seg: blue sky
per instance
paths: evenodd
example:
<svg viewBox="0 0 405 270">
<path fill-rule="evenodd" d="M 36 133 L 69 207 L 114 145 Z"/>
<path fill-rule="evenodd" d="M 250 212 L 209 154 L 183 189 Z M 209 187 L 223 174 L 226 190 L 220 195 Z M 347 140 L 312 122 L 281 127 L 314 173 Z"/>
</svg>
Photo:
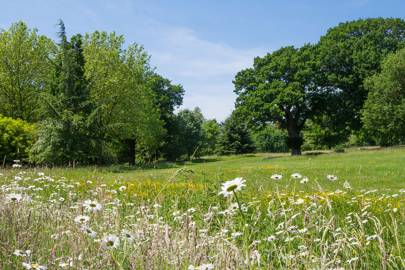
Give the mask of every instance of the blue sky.
<svg viewBox="0 0 405 270">
<path fill-rule="evenodd" d="M 182 84 L 186 91 L 183 107 L 190 108 L 199 106 L 207 118 L 225 119 L 233 109 L 235 98 L 232 81 L 238 71 L 251 65 L 254 57 L 259 56 L 283 46 L 292 45 L 299 46 L 308 42 L 315 42 L 331 27 L 348 20 L 371 17 L 392 17 L 405 18 L 405 0 L 399 0 L 277 0 L 244 0 L 165 0 L 35 0 L 14 0 L 10 1 L 0 0 L 1 11 L 0 28 L 8 28 L 12 22 L 21 20 L 38 29 L 41 34 L 45 34 L 52 38 L 56 37 L 57 28 L 56 23 L 59 18 L 64 20 L 69 34 L 89 32 L 96 30 L 115 31 L 125 36 L 128 43 L 136 42 L 143 45 L 152 56 L 151 60 L 158 72 L 176 83 Z"/>
</svg>

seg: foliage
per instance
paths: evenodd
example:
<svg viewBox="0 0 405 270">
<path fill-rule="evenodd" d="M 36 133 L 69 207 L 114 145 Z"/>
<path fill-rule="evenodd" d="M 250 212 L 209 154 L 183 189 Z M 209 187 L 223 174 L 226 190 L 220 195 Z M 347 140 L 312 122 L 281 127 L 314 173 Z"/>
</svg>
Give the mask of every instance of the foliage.
<svg viewBox="0 0 405 270">
<path fill-rule="evenodd" d="M 202 148 L 203 134 L 202 126 L 204 121 L 204 118 L 200 110 L 197 106 L 194 110 L 190 110 L 186 109 L 181 111 L 177 114 L 176 119 L 177 130 L 175 142 L 171 147 L 171 151 L 168 151 L 174 156 L 168 156 L 171 160 L 180 158 L 182 157 L 187 159 L 196 157 L 200 156 Z"/>
<path fill-rule="evenodd" d="M 364 107 L 363 114 L 364 129 L 369 136 L 379 144 L 384 146 L 388 145 L 405 144 L 405 54 L 405 48 L 391 55 L 383 62 L 381 73 L 374 75 L 366 81 L 366 87 L 369 91 L 369 95 Z"/>
<path fill-rule="evenodd" d="M 70 41 L 67 40 L 64 23 L 60 20 L 59 48 L 55 61 L 55 74 L 49 91 L 42 94 L 41 98 L 41 118 L 44 119 L 39 127 L 39 138 L 31 153 L 31 160 L 37 163 L 61 164 L 91 163 L 94 159 L 89 133 L 86 124 L 86 120 L 91 111 L 91 102 L 89 98 L 88 83 L 84 76 L 84 60 L 81 35 L 72 36 Z"/>
<path fill-rule="evenodd" d="M 158 110 L 153 103 L 153 92 L 147 86 L 147 76 L 150 72 L 149 57 L 141 46 L 134 44 L 129 45 L 127 49 L 123 50 L 124 38 L 113 33 L 99 32 L 97 31 L 90 35 L 86 35 L 84 44 L 85 68 L 85 76 L 91 85 L 90 94 L 94 109 L 89 117 L 89 125 L 97 126 L 97 136 L 103 137 L 109 140 L 118 140 L 127 145 L 127 161 L 131 164 L 135 164 L 135 149 L 137 145 L 146 146 L 152 151 L 158 148 L 160 139 L 164 133 L 162 122 L 159 118 Z"/>
<path fill-rule="evenodd" d="M 11 161 L 17 159 L 26 159 L 28 156 L 28 152 L 30 148 L 34 142 L 35 138 L 35 126 L 24 121 L 20 119 L 14 119 L 0 115 L 0 158 L 4 161 Z"/>
<path fill-rule="evenodd" d="M 29 29 L 26 24 L 22 22 L 18 22 L 11 25 L 9 29 L 0 31 L 0 113 L 6 116 L 22 119 L 31 122 L 38 120 L 37 108 L 39 104 L 39 100 L 40 93 L 44 92 L 48 86 L 48 83 L 53 72 L 51 61 L 54 49 L 54 43 L 48 38 L 38 34 L 36 29 Z"/>
<path fill-rule="evenodd" d="M 202 153 L 205 155 L 212 155 L 217 153 L 218 151 L 218 144 L 221 133 L 222 132 L 220 124 L 214 119 L 212 120 L 207 120 L 202 124 L 203 136 L 203 140 Z"/>
<path fill-rule="evenodd" d="M 178 126 L 176 122 L 176 117 L 174 113 L 175 109 L 182 105 L 183 100 L 184 90 L 181 85 L 173 85 L 170 81 L 155 73 L 153 73 L 148 80 L 148 86 L 152 90 L 153 94 L 154 103 L 159 110 L 160 118 L 163 123 L 163 127 L 167 131 L 162 139 L 162 145 L 159 147 L 157 155 L 161 155 L 166 158 L 172 159 L 176 159 L 177 155 L 176 153 L 172 153 L 169 151 L 177 151 L 171 146 L 176 143 L 176 139 L 178 130 Z"/>
<path fill-rule="evenodd" d="M 380 62 L 390 53 L 394 52 L 404 44 L 405 40 L 405 21 L 401 19 L 381 18 L 373 18 L 371 19 L 361 19 L 340 24 L 330 29 L 319 41 L 317 53 L 320 63 L 320 68 L 318 84 L 327 95 L 327 107 L 325 112 L 329 117 L 328 122 L 320 124 L 323 126 L 327 124 L 329 128 L 339 133 L 344 130 L 341 140 L 346 140 L 352 130 L 359 130 L 361 127 L 361 110 L 367 97 L 368 89 L 364 87 L 364 80 L 380 71 Z M 325 120 L 320 117 L 320 121 Z"/>
<path fill-rule="evenodd" d="M 306 120 L 316 113 L 320 106 L 314 80 L 315 68 L 316 64 L 314 60 L 314 48 L 308 44 L 303 47 L 298 49 L 291 47 L 285 47 L 275 51 L 261 58 L 259 57 L 255 58 L 253 68 L 246 69 L 239 72 L 236 76 L 234 81 L 235 87 L 235 93 L 238 95 L 236 103 L 237 108 L 248 120 L 250 124 L 263 126 L 269 122 L 274 122 L 279 124 L 283 128 L 287 129 L 288 135 L 288 145 L 292 150 L 292 154 L 301 154 L 300 149 L 303 141 L 301 131 L 303 128 Z"/>
<path fill-rule="evenodd" d="M 250 136 L 248 124 L 243 120 L 238 112 L 234 111 L 231 116 L 226 119 L 223 125 L 223 130 L 218 143 L 218 152 L 224 155 L 237 154 L 252 153 L 255 149 L 253 142 Z"/>
<path fill-rule="evenodd" d="M 267 124 L 264 128 L 253 133 L 253 139 L 255 147 L 259 152 L 288 152 L 288 147 L 286 143 L 288 137 L 286 131 L 279 128 L 272 124 Z"/>
</svg>

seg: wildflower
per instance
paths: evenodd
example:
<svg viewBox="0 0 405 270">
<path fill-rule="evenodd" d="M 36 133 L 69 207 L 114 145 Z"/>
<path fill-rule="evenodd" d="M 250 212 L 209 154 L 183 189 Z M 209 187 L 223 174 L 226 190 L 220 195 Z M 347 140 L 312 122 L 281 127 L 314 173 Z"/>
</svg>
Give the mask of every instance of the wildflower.
<svg viewBox="0 0 405 270">
<path fill-rule="evenodd" d="M 243 233 L 241 232 L 235 232 L 231 234 L 231 237 L 235 239 L 235 238 L 239 238 L 238 237 L 243 235 Z"/>
<path fill-rule="evenodd" d="M 304 203 L 305 202 L 304 199 L 300 198 L 298 199 L 293 203 L 296 205 L 300 205 Z"/>
<path fill-rule="evenodd" d="M 24 263 L 23 261 L 22 265 L 25 269 L 30 270 L 30 269 L 41 270 L 45 270 L 48 268 L 45 266 L 43 266 L 36 263 Z"/>
<path fill-rule="evenodd" d="M 295 179 L 301 179 L 302 177 L 302 175 L 298 173 L 294 173 L 290 176 Z"/>
<path fill-rule="evenodd" d="M 240 177 L 223 183 L 221 188 L 222 190 L 223 191 L 219 192 L 219 195 L 224 195 L 222 196 L 227 197 L 229 196 L 233 193 L 242 189 L 245 185 L 245 180 L 242 178 Z"/>
<path fill-rule="evenodd" d="M 122 192 L 126 190 L 126 186 L 120 186 L 119 189 L 120 192 Z"/>
<path fill-rule="evenodd" d="M 122 236 L 126 241 L 131 242 L 134 240 L 134 237 L 132 233 L 127 230 L 123 230 L 121 233 Z"/>
<path fill-rule="evenodd" d="M 14 164 L 13 163 L 12 168 L 20 168 L 23 166 L 20 164 Z"/>
<path fill-rule="evenodd" d="M 88 227 L 84 226 L 81 229 L 81 231 L 88 235 L 89 237 L 94 238 L 98 235 L 97 234 L 95 231 Z"/>
<path fill-rule="evenodd" d="M 268 237 L 267 237 L 266 241 L 268 242 L 272 242 L 273 241 L 277 238 L 275 237 L 277 236 L 271 235 Z"/>
<path fill-rule="evenodd" d="M 22 196 L 21 194 L 9 193 L 11 194 L 6 194 L 6 201 L 9 202 L 20 202 L 22 200 Z"/>
<path fill-rule="evenodd" d="M 38 172 L 37 174 L 38 176 L 42 177 L 46 174 L 42 172 Z"/>
<path fill-rule="evenodd" d="M 308 177 L 305 177 L 301 179 L 300 182 L 302 184 L 308 183 L 309 181 Z"/>
<path fill-rule="evenodd" d="M 327 175 L 326 178 L 330 181 L 334 181 L 338 180 L 338 177 L 334 175 Z"/>
<path fill-rule="evenodd" d="M 89 211 L 94 212 L 100 211 L 102 209 L 102 205 L 95 200 L 94 201 L 90 200 L 85 200 L 83 203 L 83 207 L 84 205 L 85 210 Z"/>
<path fill-rule="evenodd" d="M 282 175 L 278 174 L 273 174 L 271 177 L 271 179 L 276 180 L 281 180 L 282 179 Z"/>
<path fill-rule="evenodd" d="M 345 181 L 343 185 L 344 188 L 348 190 L 352 189 L 351 188 L 351 186 L 349 182 L 347 181 Z"/>
<path fill-rule="evenodd" d="M 81 224 L 85 224 L 91 219 L 87 216 L 83 215 L 78 215 L 80 216 L 76 216 L 74 220 L 76 222 L 74 223 Z"/>
<path fill-rule="evenodd" d="M 210 270 L 214 269 L 214 265 L 212 264 L 203 264 L 201 265 L 196 267 L 192 265 L 189 265 L 188 270 Z"/>
<path fill-rule="evenodd" d="M 27 250 L 23 251 L 23 250 L 16 249 L 13 253 L 13 255 L 17 256 L 18 257 L 29 257 L 31 253 L 31 250 Z"/>
<path fill-rule="evenodd" d="M 118 247 L 120 243 L 120 238 L 115 235 L 112 234 L 110 235 L 105 236 L 102 240 L 104 247 L 106 247 L 108 249 L 116 248 Z"/>
</svg>

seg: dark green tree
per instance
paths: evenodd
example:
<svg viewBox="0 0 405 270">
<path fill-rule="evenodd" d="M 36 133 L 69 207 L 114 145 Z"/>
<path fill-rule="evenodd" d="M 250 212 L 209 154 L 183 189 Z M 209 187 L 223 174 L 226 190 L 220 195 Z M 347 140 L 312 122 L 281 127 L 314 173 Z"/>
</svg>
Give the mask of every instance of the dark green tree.
<svg viewBox="0 0 405 270">
<path fill-rule="evenodd" d="M 162 139 L 162 144 L 158 151 L 158 155 L 161 155 L 166 158 L 170 159 L 177 155 L 169 152 L 175 150 L 172 145 L 176 143 L 176 139 L 178 131 L 178 126 L 176 122 L 176 116 L 174 113 L 175 109 L 182 105 L 183 100 L 184 90 L 181 85 L 176 85 L 171 83 L 171 81 L 153 72 L 148 81 L 148 87 L 150 87 L 154 95 L 154 102 L 159 110 L 160 118 L 164 124 L 162 125 L 166 131 L 165 135 Z"/>
<path fill-rule="evenodd" d="M 317 83 L 319 87 L 323 92 L 328 94 L 327 105 L 325 113 L 328 115 L 327 122 L 321 123 L 325 119 L 321 117 L 317 119 L 321 126 L 328 125 L 333 133 L 341 133 L 341 138 L 336 137 L 336 143 L 345 141 L 352 130 L 359 130 L 361 127 L 361 110 L 367 97 L 368 89 L 364 87 L 364 80 L 380 71 L 380 65 L 382 60 L 390 53 L 394 52 L 404 44 L 405 38 L 405 21 L 401 19 L 385 18 L 373 18 L 371 19 L 362 19 L 339 24 L 339 25 L 330 29 L 320 40 L 317 53 L 320 62 L 319 79 Z"/>
<path fill-rule="evenodd" d="M 227 155 L 234 154 L 239 154 L 250 153 L 255 150 L 254 144 L 250 136 L 249 129 L 248 125 L 243 120 L 238 112 L 234 111 L 231 116 L 227 118 L 223 124 L 223 130 L 219 140 L 218 150 L 219 154 Z"/>
<path fill-rule="evenodd" d="M 202 126 L 203 134 L 203 140 L 202 153 L 205 155 L 212 155 L 217 153 L 218 142 L 221 135 L 221 127 L 218 122 L 214 119 L 205 121 L 204 122 Z"/>
<path fill-rule="evenodd" d="M 192 158 L 199 157 L 201 153 L 203 140 L 203 133 L 202 126 L 204 119 L 200 109 L 197 106 L 194 110 L 185 109 L 180 111 L 176 116 L 175 127 L 174 129 L 176 132 L 171 144 L 167 144 L 167 158 L 170 160 L 184 159 L 188 159 Z"/>
<path fill-rule="evenodd" d="M 254 132 L 252 132 L 252 136 L 256 150 L 262 152 L 288 152 L 287 140 L 288 136 L 286 131 L 277 127 L 273 124 L 269 124 L 264 127 Z"/>
<path fill-rule="evenodd" d="M 42 116 L 44 120 L 41 124 L 39 132 L 40 137 L 34 146 L 33 151 L 33 161 L 60 164 L 68 164 L 73 165 L 78 162 L 86 163 L 90 162 L 92 158 L 91 143 L 89 133 L 86 124 L 87 118 L 91 111 L 91 105 L 88 88 L 88 83 L 84 76 L 84 67 L 85 63 L 82 46 L 82 39 L 81 35 L 75 35 L 68 41 L 65 30 L 64 22 L 60 21 L 59 44 L 59 50 L 55 60 L 55 72 L 54 78 L 50 87 L 50 91 L 42 94 Z"/>
<path fill-rule="evenodd" d="M 364 128 L 367 134 L 375 141 L 379 144 L 384 146 L 405 143 L 405 48 L 391 55 L 383 62 L 381 73 L 374 75 L 366 81 L 365 86 L 369 91 L 368 98 L 364 107 L 362 119 L 364 123 Z"/>
<path fill-rule="evenodd" d="M 236 108 L 247 120 L 250 125 L 256 128 L 260 128 L 270 123 L 276 123 L 282 128 L 286 129 L 288 134 L 288 139 L 287 143 L 291 150 L 292 155 L 297 155 L 301 154 L 301 147 L 303 140 L 301 132 L 305 124 L 305 121 L 321 110 L 322 102 L 314 81 L 316 70 L 316 63 L 314 55 L 314 47 L 307 45 L 298 49 L 291 46 L 282 48 L 261 58 L 259 57 L 255 58 L 253 68 L 246 69 L 239 72 L 236 76 L 234 81 L 235 87 L 235 92 L 238 96 L 236 102 Z"/>
</svg>

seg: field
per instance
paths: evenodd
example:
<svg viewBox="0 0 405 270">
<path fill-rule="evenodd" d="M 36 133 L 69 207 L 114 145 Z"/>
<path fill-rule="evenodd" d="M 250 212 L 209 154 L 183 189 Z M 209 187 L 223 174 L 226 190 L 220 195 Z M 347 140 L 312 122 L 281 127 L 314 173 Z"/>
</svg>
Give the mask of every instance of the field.
<svg viewBox="0 0 405 270">
<path fill-rule="evenodd" d="M 350 150 L 345 153 L 316 153 L 293 157 L 283 154 L 263 154 L 223 157 L 213 157 L 185 163 L 161 163 L 152 168 L 133 170 L 123 166 L 71 168 L 18 168 L 1 170 L 0 179 L 0 269 L 105 269 L 405 269 L 405 147 L 383 149 Z M 239 179 L 223 187 L 224 182 L 240 177 L 246 181 Z M 275 175 L 281 175 L 282 179 L 277 180 Z"/>
</svg>

